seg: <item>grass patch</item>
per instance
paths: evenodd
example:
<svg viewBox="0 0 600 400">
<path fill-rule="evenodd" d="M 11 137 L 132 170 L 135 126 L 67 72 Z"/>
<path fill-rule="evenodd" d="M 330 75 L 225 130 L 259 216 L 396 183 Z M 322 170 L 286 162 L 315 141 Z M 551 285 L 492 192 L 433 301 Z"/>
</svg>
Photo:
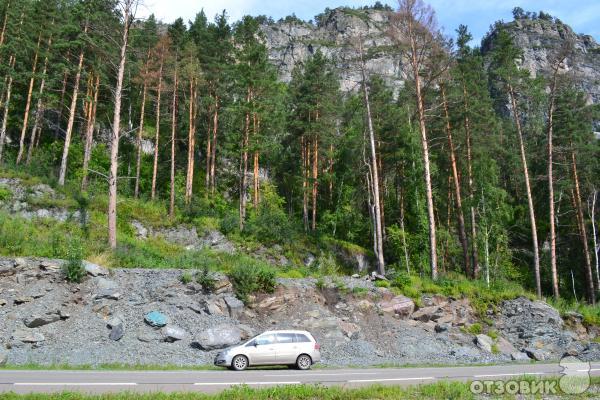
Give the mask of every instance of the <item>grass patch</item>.
<svg viewBox="0 0 600 400">
<path fill-rule="evenodd" d="M 209 400 L 222 400 L 226 399 L 247 400 L 297 400 L 306 399 L 337 400 L 396 399 L 394 400 L 439 399 L 468 400 L 482 398 L 497 398 L 514 399 L 514 395 L 499 396 L 495 394 L 476 395 L 470 392 L 470 382 L 441 381 L 436 383 L 413 386 L 387 386 L 377 385 L 353 389 L 337 387 L 327 387 L 320 385 L 293 385 L 259 389 L 246 386 L 235 387 L 216 394 L 192 393 L 134 393 L 128 392 L 111 394 L 91 395 L 79 393 L 33 394 L 20 395 L 13 393 L 3 394 L 3 399 L 10 400 L 111 400 Z M 596 398 L 597 394 L 592 388 L 590 392 L 575 396 L 568 396 L 561 392 L 558 384 L 555 384 L 558 393 L 554 394 L 560 398 Z M 535 382 L 544 381 L 556 382 L 558 379 L 539 379 L 531 377 L 521 377 L 519 381 Z M 599 378 L 592 378 L 592 385 L 599 383 Z"/>
<path fill-rule="evenodd" d="M 552 300 L 548 300 L 549 304 L 556 308 L 560 313 L 562 317 L 568 312 L 574 311 L 581 314 L 583 317 L 583 323 L 589 326 L 593 325 L 596 326 L 600 326 L 600 305 L 594 305 L 584 304 L 572 301 L 567 301 L 563 299 L 558 300 L 560 301 Z"/>
</svg>

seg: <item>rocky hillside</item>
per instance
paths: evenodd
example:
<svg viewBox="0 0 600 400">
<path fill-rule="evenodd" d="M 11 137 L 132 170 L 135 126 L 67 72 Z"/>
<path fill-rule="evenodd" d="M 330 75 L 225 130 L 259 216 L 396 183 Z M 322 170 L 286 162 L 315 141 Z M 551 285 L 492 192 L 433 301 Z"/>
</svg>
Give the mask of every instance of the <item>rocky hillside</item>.
<svg viewBox="0 0 600 400">
<path fill-rule="evenodd" d="M 498 362 L 513 360 L 554 360 L 567 353 L 586 359 L 600 359 L 600 346 L 593 340 L 598 334 L 598 329 L 582 326 L 580 314 L 570 314 L 564 321 L 556 310 L 545 303 L 522 298 L 506 301 L 487 314 L 489 325 L 480 322 L 468 300 L 423 294 L 417 305 L 409 298 L 398 295 L 359 276 L 320 281 L 312 279 L 279 279 L 275 293 L 251 295 L 245 305 L 235 296 L 231 283 L 225 275 L 216 275 L 214 287 L 209 289 L 195 282 L 182 283 L 182 270 L 108 269 L 86 262 L 87 277 L 79 284 L 67 283 L 62 272 L 63 261 L 50 259 L 0 258 L 0 363 L 19 364 L 33 363 L 44 364 L 96 365 L 105 363 L 140 364 L 210 365 L 216 352 L 264 330 L 282 328 L 298 328 L 311 330 L 321 344 L 325 365 L 353 365 Z"/>
<path fill-rule="evenodd" d="M 265 34 L 271 61 L 277 66 L 281 80 L 289 81 L 294 67 L 307 59 L 310 55 L 319 50 L 332 59 L 339 69 L 341 87 L 343 91 L 356 90 L 360 81 L 356 49 L 351 45 L 354 38 L 361 37 L 365 38 L 365 49 L 368 54 L 367 68 L 369 72 L 381 76 L 392 86 L 403 85 L 405 72 L 400 54 L 395 54 L 386 33 L 389 12 L 384 10 L 356 10 L 345 8 L 336 8 L 320 15 L 317 24 L 291 19 L 263 25 L 262 29 Z M 575 57 L 567 62 L 569 70 L 574 72 L 582 90 L 589 94 L 589 102 L 600 103 L 600 45 L 589 35 L 577 34 L 567 25 L 559 21 L 552 21 L 544 19 L 519 19 L 502 25 L 511 32 L 517 45 L 523 49 L 524 54 L 522 62 L 523 67 L 531 71 L 532 75 L 549 73 L 551 54 L 560 47 L 564 40 L 572 40 L 575 45 Z M 495 30 L 483 42 L 482 49 L 484 53 L 492 49 Z"/>
<path fill-rule="evenodd" d="M 341 91 L 352 91 L 357 89 L 361 80 L 358 65 L 358 52 L 352 41 L 361 36 L 365 42 L 365 50 L 368 54 L 367 67 L 369 72 L 382 76 L 392 87 L 403 83 L 403 72 L 400 57 L 392 51 L 391 42 L 385 33 L 389 16 L 387 11 L 379 10 L 356 10 L 345 8 L 336 8 L 320 15 L 317 23 L 310 23 L 291 18 L 283 21 L 263 25 L 262 29 L 265 35 L 271 61 L 276 65 L 281 79 L 286 82 L 290 81 L 294 67 L 300 64 L 318 50 L 333 60 L 339 70 Z"/>
<path fill-rule="evenodd" d="M 574 56 L 566 61 L 566 71 L 573 74 L 577 84 L 588 97 L 588 103 L 600 104 L 600 45 L 589 35 L 575 33 L 571 27 L 559 21 L 539 18 L 535 19 L 528 19 L 524 18 L 500 25 L 511 33 L 516 45 L 523 50 L 522 67 L 530 71 L 534 77 L 540 74 L 548 76 L 551 71 L 552 58 L 566 40 L 571 41 L 574 45 Z M 493 30 L 483 43 L 482 49 L 485 54 L 493 48 L 494 40 L 497 31 Z"/>
</svg>

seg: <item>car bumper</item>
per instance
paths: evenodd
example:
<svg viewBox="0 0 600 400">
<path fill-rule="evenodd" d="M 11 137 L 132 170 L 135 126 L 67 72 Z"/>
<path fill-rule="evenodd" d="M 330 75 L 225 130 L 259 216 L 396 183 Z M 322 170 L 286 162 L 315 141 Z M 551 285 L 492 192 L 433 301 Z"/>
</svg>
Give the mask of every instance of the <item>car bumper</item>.
<svg viewBox="0 0 600 400">
<path fill-rule="evenodd" d="M 312 363 L 314 364 L 316 363 L 321 362 L 321 356 L 320 351 L 314 351 L 311 355 Z"/>
<path fill-rule="evenodd" d="M 221 353 L 218 353 L 214 360 L 214 365 L 216 366 L 227 367 L 231 366 L 231 358 Z"/>
</svg>

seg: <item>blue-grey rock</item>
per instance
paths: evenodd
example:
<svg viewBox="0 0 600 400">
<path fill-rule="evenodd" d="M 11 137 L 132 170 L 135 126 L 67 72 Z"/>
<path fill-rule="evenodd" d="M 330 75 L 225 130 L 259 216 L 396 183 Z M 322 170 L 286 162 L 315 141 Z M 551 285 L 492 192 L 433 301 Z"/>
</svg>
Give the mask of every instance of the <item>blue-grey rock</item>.
<svg viewBox="0 0 600 400">
<path fill-rule="evenodd" d="M 166 325 L 167 325 L 168 321 L 166 316 L 160 312 L 156 311 L 153 311 L 145 315 L 145 320 L 150 326 L 157 327 L 162 327 Z"/>
<path fill-rule="evenodd" d="M 125 330 L 123 324 L 120 324 L 112 327 L 109 337 L 109 338 L 114 341 L 118 341 L 124 336 Z"/>
</svg>

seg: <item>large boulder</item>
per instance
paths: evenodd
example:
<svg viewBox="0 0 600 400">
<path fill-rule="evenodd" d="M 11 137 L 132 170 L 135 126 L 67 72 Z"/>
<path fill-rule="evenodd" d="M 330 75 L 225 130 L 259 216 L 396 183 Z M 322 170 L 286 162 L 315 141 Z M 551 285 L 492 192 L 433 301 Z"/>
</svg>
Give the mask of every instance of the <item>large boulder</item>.
<svg viewBox="0 0 600 400">
<path fill-rule="evenodd" d="M 398 315 L 402 317 L 406 317 L 410 316 L 413 312 L 415 307 L 413 300 L 405 296 L 399 295 L 394 297 L 389 300 L 384 300 L 378 304 L 380 310 L 385 313 L 389 313 Z"/>
<path fill-rule="evenodd" d="M 241 342 L 242 332 L 237 326 L 228 324 L 224 324 L 202 331 L 196 338 L 196 342 L 202 350 L 211 350 L 225 348 Z"/>
<path fill-rule="evenodd" d="M 475 340 L 475 344 L 481 349 L 489 353 L 493 352 L 492 351 L 492 347 L 494 343 L 492 338 L 484 334 L 477 334 Z"/>
<path fill-rule="evenodd" d="M 501 305 L 495 326 L 502 335 L 518 348 L 529 348 L 528 355 L 535 359 L 559 358 L 573 341 L 575 334 L 565 330 L 563 321 L 558 311 L 544 302 L 530 300 L 524 297 L 505 301 Z"/>
<path fill-rule="evenodd" d="M 179 327 L 175 326 L 166 326 L 161 329 L 161 333 L 162 333 L 166 342 L 173 342 L 185 339 L 187 336 L 187 332 L 183 329 Z"/>
<path fill-rule="evenodd" d="M 103 267 L 84 260 L 82 263 L 87 274 L 92 276 L 95 277 L 100 276 L 104 276 L 108 275 L 108 271 L 107 269 Z"/>
<path fill-rule="evenodd" d="M 231 318 L 238 319 L 242 314 L 244 310 L 244 303 L 235 296 L 225 296 L 224 301 L 227 307 L 229 314 Z"/>
<path fill-rule="evenodd" d="M 113 326 L 109 335 L 109 338 L 114 341 L 118 341 L 124 336 L 125 330 L 124 326 L 123 324 L 120 324 Z"/>
<path fill-rule="evenodd" d="M 24 324 L 29 328 L 35 328 L 53 323 L 61 320 L 61 314 L 58 312 L 51 312 L 41 315 L 36 315 L 28 317 L 24 319 Z"/>
</svg>

